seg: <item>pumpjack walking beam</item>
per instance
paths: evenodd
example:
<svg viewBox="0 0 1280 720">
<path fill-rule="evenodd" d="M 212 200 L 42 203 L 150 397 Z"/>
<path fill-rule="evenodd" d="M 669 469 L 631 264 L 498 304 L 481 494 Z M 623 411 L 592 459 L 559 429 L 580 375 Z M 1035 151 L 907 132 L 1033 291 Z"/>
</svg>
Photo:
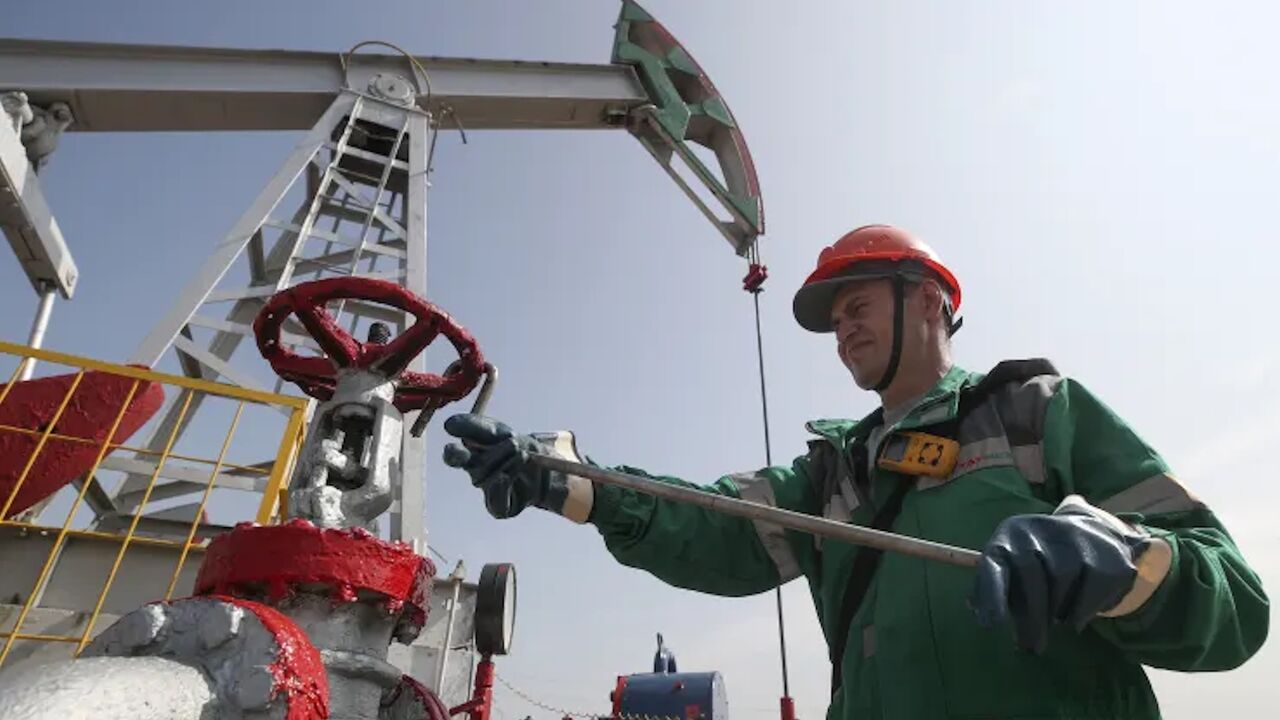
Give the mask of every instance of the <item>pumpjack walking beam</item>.
<svg viewBox="0 0 1280 720">
<path fill-rule="evenodd" d="M 117 44 L 0 38 L 0 88 L 22 89 L 33 104 L 68 103 L 77 119 L 70 132 L 297 130 L 312 128 L 344 82 L 361 89 L 377 74 L 408 74 L 405 58 L 393 54 L 353 54 L 346 74 L 336 53 Z M 632 109 L 650 100 L 634 69 L 627 65 L 527 62 L 478 59 L 419 57 L 430 75 L 431 93 L 416 98 L 417 107 L 447 121 L 451 117 L 468 129 L 566 128 L 587 129 L 617 127 Z"/>
</svg>

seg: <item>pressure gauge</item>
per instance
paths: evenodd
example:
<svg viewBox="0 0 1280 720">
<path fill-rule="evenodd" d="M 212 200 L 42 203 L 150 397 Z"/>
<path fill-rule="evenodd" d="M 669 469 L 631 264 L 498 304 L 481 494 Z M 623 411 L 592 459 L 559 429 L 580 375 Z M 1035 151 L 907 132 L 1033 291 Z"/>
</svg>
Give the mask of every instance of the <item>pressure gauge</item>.
<svg viewBox="0 0 1280 720">
<path fill-rule="evenodd" d="M 507 655 L 510 651 L 513 636 L 516 605 L 516 579 L 514 566 L 508 562 L 484 565 L 478 582 L 474 625 L 477 650 L 483 655 Z"/>
</svg>

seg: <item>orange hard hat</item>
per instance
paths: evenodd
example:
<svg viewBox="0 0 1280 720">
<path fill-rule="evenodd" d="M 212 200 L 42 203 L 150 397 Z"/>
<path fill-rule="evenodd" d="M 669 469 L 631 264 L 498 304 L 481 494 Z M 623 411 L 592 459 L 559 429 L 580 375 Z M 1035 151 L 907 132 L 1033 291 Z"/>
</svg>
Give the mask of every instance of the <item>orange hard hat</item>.
<svg viewBox="0 0 1280 720">
<path fill-rule="evenodd" d="M 904 230 L 886 225 L 866 225 L 847 233 L 819 254 L 817 266 L 797 292 L 793 301 L 793 312 L 801 327 L 816 332 L 832 332 L 830 314 L 836 293 L 849 280 L 879 277 L 898 277 L 917 282 L 930 277 L 940 282 L 947 291 L 953 313 L 959 310 L 962 291 L 956 278 L 928 245 Z"/>
</svg>

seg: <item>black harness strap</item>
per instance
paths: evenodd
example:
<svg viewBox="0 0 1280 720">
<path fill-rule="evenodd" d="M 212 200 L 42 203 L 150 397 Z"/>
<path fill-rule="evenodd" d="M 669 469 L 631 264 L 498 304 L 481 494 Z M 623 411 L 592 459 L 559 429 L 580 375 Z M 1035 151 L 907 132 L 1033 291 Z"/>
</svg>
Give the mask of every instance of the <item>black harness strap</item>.
<svg viewBox="0 0 1280 720">
<path fill-rule="evenodd" d="M 877 569 L 883 552 L 876 548 L 863 547 L 858 549 L 851 569 L 834 640 L 830 650 L 832 671 L 831 686 L 833 695 L 841 686 L 844 654 L 853 619 L 862 603 Z M 905 476 L 900 478 L 884 505 L 877 511 L 870 525 L 873 529 L 886 530 L 891 527 L 900 513 L 905 496 L 911 484 Z M 865 443 L 859 442 L 853 449 L 855 469 L 855 481 L 867 485 L 867 452 Z"/>
<path fill-rule="evenodd" d="M 979 382 L 960 391 L 956 415 L 952 418 L 928 428 L 932 434 L 956 440 L 960 424 L 969 413 L 983 403 L 1000 387 L 1013 382 L 1023 382 L 1039 375 L 1058 374 L 1056 369 L 1046 358 L 1001 362 Z M 841 687 L 844 655 L 853 620 L 864 600 L 879 565 L 883 550 L 860 546 L 857 550 L 841 605 L 839 618 L 830 648 L 830 658 L 832 667 L 831 690 L 833 695 Z M 898 481 L 890 495 L 873 517 L 870 527 L 880 530 L 890 529 L 900 513 L 906 495 L 913 483 L 914 477 L 894 473 Z M 870 427 L 859 431 L 850 448 L 853 466 L 850 470 L 855 483 L 869 490 L 867 437 Z"/>
<path fill-rule="evenodd" d="M 875 393 L 885 389 L 893 382 L 897 372 L 901 354 L 902 344 L 902 335 L 905 295 L 905 281 L 902 275 L 896 273 L 892 278 L 892 283 L 894 299 L 894 322 L 891 354 L 882 377 L 872 389 Z"/>
</svg>

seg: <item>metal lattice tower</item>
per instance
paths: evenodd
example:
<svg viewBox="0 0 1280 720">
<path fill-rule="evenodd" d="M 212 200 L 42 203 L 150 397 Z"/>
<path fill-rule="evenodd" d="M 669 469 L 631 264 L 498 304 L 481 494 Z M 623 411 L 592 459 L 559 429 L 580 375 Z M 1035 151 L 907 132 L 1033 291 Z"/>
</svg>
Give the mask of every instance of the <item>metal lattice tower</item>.
<svg viewBox="0 0 1280 720">
<path fill-rule="evenodd" d="M 720 93 L 689 52 L 636 2 L 625 1 L 616 24 L 611 65 L 352 54 L 337 63 L 332 53 L 76 43 L 0 38 L 0 89 L 21 90 L 34 108 L 67 108 L 76 121 L 67 129 L 78 132 L 310 130 L 128 361 L 153 367 L 172 358 L 188 376 L 266 390 L 276 381 L 248 339 L 257 311 L 270 295 L 305 280 L 352 275 L 390 280 L 425 297 L 426 180 L 438 120 L 471 130 L 552 129 L 625 129 L 635 136 L 738 253 L 762 271 L 756 240 L 765 228 L 759 184 L 742 132 Z M 163 482 L 150 497 L 167 509 L 144 511 L 143 533 L 174 537 L 190 524 L 197 494 L 208 480 L 178 467 L 157 469 L 153 456 L 141 453 L 131 458 L 109 457 L 102 468 L 127 475 L 112 497 L 91 477 L 87 496 L 99 527 L 110 529 L 137 509 L 146 480 L 157 471 Z M 412 542 L 423 538 L 423 461 L 421 440 L 407 435 L 402 453 L 405 484 L 392 514 L 391 537 Z M 185 417 L 167 407 L 147 446 L 155 450 L 176 426 L 179 437 L 200 438 L 200 423 L 217 413 L 197 397 Z M 357 335 L 374 320 L 404 331 L 408 318 L 384 307 L 349 301 L 327 308 Z M 218 488 L 262 492 L 261 480 L 226 471 L 219 476 Z M 296 322 L 285 327 L 284 343 L 321 353 Z M 23 205 L 30 216 L 43 206 L 32 181 Z M 30 271 L 34 283 L 48 274 L 51 260 Z M 46 237 L 44 252 L 56 255 L 57 243 Z M 421 371 L 426 365 L 420 357 L 409 370 Z"/>
<path fill-rule="evenodd" d="M 129 362 L 154 366 L 172 350 L 186 375 L 268 390 L 254 375 L 264 365 L 253 343 L 253 320 L 268 297 L 301 281 L 340 276 L 370 277 L 397 282 L 419 296 L 426 296 L 425 277 L 427 164 L 435 130 L 430 114 L 416 106 L 415 82 L 397 74 L 379 73 L 361 90 L 344 87 L 193 278 L 161 321 L 150 332 Z M 423 442 L 406 435 L 402 452 L 405 481 L 392 520 L 391 537 L 412 542 L 423 538 Z M 397 310 L 350 300 L 329 309 L 350 330 L 375 321 L 387 323 L 398 333 L 405 330 L 412 318 Z M 118 513 L 129 513 L 136 507 L 152 463 L 140 455 L 113 498 Z M 172 478 L 154 491 L 152 497 L 179 498 L 201 492 L 199 484 Z M 147 445 L 154 449 L 169 436 L 179 416 L 176 403 L 171 403 Z M 287 326 L 286 342 L 322 354 L 301 324 Z M 200 407 L 189 409 L 179 434 L 195 419 Z M 164 518 L 155 518 L 148 530 L 164 534 Z M 420 356 L 409 369 L 424 371 L 426 361 Z"/>
</svg>

